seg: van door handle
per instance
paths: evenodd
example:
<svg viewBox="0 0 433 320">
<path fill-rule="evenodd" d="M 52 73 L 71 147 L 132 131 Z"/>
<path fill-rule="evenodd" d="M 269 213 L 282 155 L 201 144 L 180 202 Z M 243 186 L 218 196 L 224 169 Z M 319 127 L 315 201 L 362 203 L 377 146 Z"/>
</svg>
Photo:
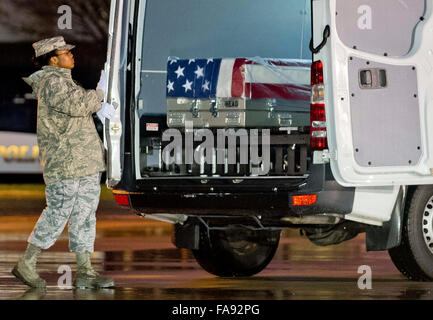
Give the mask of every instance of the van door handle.
<svg viewBox="0 0 433 320">
<path fill-rule="evenodd" d="M 386 70 L 378 68 L 372 68 L 370 69 L 363 69 L 359 70 L 359 84 L 361 89 L 378 89 L 383 88 L 387 86 L 387 81 Z"/>
<path fill-rule="evenodd" d="M 372 85 L 372 75 L 371 70 L 361 70 L 360 73 L 360 81 L 361 87 L 371 87 Z"/>
<path fill-rule="evenodd" d="M 313 54 L 316 54 L 325 46 L 330 35 L 330 29 L 329 25 L 327 25 L 324 30 L 323 33 L 323 38 L 321 43 L 315 48 L 314 49 L 313 42 L 313 38 L 311 38 L 309 46 L 310 49 Z"/>
</svg>

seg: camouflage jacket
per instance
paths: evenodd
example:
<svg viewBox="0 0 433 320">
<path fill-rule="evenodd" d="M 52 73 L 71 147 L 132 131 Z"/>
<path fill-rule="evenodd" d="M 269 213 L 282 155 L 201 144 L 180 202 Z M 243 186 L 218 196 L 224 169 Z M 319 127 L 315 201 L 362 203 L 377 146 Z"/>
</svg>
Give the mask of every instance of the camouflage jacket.
<svg viewBox="0 0 433 320">
<path fill-rule="evenodd" d="M 102 90 L 86 90 L 75 83 L 72 78 L 70 70 L 51 66 L 44 66 L 41 70 L 22 80 L 32 86 L 34 95 L 38 100 L 37 131 L 37 139 L 40 151 L 39 156 L 43 170 L 44 180 L 47 185 L 62 180 L 86 176 L 105 170 L 104 147 L 94 125 L 92 114 L 100 109 L 104 94 Z"/>
</svg>

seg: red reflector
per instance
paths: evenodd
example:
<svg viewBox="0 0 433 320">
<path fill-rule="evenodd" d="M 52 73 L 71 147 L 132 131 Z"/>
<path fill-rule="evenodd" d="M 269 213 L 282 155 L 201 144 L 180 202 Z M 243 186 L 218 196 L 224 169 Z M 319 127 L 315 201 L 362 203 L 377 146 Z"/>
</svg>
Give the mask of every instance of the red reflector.
<svg viewBox="0 0 433 320">
<path fill-rule="evenodd" d="M 314 195 L 304 195 L 292 196 L 293 207 L 294 206 L 296 206 L 311 205 L 317 202 L 317 195 L 313 194 Z"/>
<path fill-rule="evenodd" d="M 323 84 L 324 83 L 323 70 L 323 64 L 321 61 L 317 61 L 313 63 L 311 67 L 311 85 Z"/>
<path fill-rule="evenodd" d="M 310 107 L 310 118 L 311 122 L 314 121 L 326 121 L 325 114 L 325 105 L 323 104 L 311 104 Z"/>
<path fill-rule="evenodd" d="M 310 146 L 311 150 L 316 151 L 316 150 L 318 151 L 326 149 L 328 149 L 327 138 L 322 138 L 324 137 L 319 138 L 315 137 L 310 139 Z"/>
<path fill-rule="evenodd" d="M 128 206 L 129 204 L 129 200 L 128 195 L 124 194 L 114 194 L 114 197 L 117 204 L 120 205 Z"/>
</svg>

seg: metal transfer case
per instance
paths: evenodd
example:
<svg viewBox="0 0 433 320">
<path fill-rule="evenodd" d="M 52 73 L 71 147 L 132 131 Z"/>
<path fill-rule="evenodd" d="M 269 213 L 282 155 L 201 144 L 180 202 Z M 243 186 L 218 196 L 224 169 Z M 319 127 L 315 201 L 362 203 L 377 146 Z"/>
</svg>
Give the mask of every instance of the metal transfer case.
<svg viewBox="0 0 433 320">
<path fill-rule="evenodd" d="M 225 128 L 229 127 L 250 128 L 295 128 L 309 126 L 310 80 L 310 61 L 282 59 L 284 60 L 255 58 L 249 59 L 244 58 L 224 59 L 185 59 L 169 58 L 167 65 L 167 86 L 166 90 L 167 102 L 167 126 L 172 127 L 184 127 L 187 120 L 196 127 Z"/>
</svg>

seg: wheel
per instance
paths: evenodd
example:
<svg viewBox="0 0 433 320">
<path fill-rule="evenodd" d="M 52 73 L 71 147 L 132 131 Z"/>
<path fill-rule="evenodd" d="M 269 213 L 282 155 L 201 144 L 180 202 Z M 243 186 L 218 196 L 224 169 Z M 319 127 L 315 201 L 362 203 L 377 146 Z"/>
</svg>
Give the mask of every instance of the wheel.
<svg viewBox="0 0 433 320">
<path fill-rule="evenodd" d="M 406 206 L 403 219 L 402 238 L 401 244 L 397 247 L 393 248 L 388 251 L 391 258 L 398 270 L 410 280 L 419 281 L 433 281 L 433 185 L 418 186 Z"/>
<path fill-rule="evenodd" d="M 244 228 L 232 228 L 224 230 L 209 230 L 209 234 L 204 227 L 200 229 L 200 242 L 198 250 L 192 250 L 194 256 L 197 262 L 209 273 L 222 277 L 234 277 L 251 276 L 258 273 L 264 269 L 272 259 L 277 249 L 280 237 L 280 230 L 275 231 L 265 230 L 251 230 Z"/>
</svg>

